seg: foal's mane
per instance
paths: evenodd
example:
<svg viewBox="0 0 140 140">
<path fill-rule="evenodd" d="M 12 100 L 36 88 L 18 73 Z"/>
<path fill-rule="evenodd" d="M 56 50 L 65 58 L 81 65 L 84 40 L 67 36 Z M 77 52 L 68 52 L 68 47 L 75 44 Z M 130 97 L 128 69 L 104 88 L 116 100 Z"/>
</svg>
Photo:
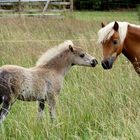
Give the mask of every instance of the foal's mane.
<svg viewBox="0 0 140 140">
<path fill-rule="evenodd" d="M 44 53 L 38 60 L 36 64 L 37 68 L 38 66 L 42 66 L 48 64 L 51 60 L 60 55 L 65 51 L 68 49 L 69 49 L 70 44 L 72 46 L 74 46 L 72 41 L 70 40 L 68 40 L 60 44 L 59 45 L 52 48 L 51 48 Z"/>
<path fill-rule="evenodd" d="M 112 22 L 108 24 L 104 27 L 102 28 L 98 31 L 98 43 L 101 43 L 107 40 L 109 40 L 114 33 L 114 31 L 113 27 L 115 22 Z M 140 28 L 140 26 L 133 24 L 131 24 L 127 22 L 117 22 L 119 25 L 119 29 L 118 30 L 120 38 L 121 43 L 123 43 L 124 39 L 125 40 L 127 33 L 128 25 L 130 25 L 134 27 Z"/>
</svg>

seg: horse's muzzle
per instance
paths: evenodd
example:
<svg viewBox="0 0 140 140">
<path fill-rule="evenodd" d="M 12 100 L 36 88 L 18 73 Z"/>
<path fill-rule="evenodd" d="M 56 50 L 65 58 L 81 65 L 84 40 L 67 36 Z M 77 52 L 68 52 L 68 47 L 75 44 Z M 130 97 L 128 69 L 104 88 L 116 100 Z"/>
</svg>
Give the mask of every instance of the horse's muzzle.
<svg viewBox="0 0 140 140">
<path fill-rule="evenodd" d="M 98 64 L 98 61 L 95 59 L 94 58 L 91 62 L 91 66 L 94 67 Z"/>
<path fill-rule="evenodd" d="M 107 59 L 106 59 L 101 62 L 103 68 L 107 70 L 112 68 L 113 64 L 115 60 L 115 57 L 111 57 Z"/>
</svg>

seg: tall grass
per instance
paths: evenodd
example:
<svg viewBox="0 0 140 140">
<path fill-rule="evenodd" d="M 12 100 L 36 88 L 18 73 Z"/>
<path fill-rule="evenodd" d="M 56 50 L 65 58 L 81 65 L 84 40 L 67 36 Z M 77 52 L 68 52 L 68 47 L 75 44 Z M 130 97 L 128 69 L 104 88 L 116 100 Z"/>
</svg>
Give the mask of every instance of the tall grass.
<svg viewBox="0 0 140 140">
<path fill-rule="evenodd" d="M 36 116 L 38 104 L 35 102 L 27 102 L 17 101 L 13 106 L 7 118 L 0 129 L 0 140 L 48 140 L 101 140 L 140 140 L 140 134 L 139 132 L 140 128 L 140 89 L 139 78 L 133 69 L 130 63 L 126 64 L 126 59 L 122 56 L 120 56 L 114 65 L 112 70 L 108 71 L 104 71 L 100 65 L 95 68 L 90 68 L 74 66 L 65 78 L 64 85 L 60 95 L 57 107 L 57 118 L 55 122 L 51 123 L 46 103 L 45 118 L 43 121 L 38 121 Z M 26 67 L 30 67 L 34 66 L 38 56 L 49 48 L 67 39 L 72 39 L 76 45 L 83 48 L 92 55 L 97 57 L 100 64 L 100 62 L 102 55 L 102 48 L 99 47 L 96 42 L 97 36 L 97 32 L 100 27 L 100 23 L 103 19 L 107 22 L 113 20 L 122 20 L 129 21 L 133 23 L 138 23 L 137 15 L 134 11 L 130 17 L 131 13 L 122 13 L 118 12 L 116 16 L 108 17 L 109 13 L 89 13 L 73 13 L 73 15 L 68 15 L 63 19 L 56 19 L 28 18 L 10 18 L 12 19 L 4 18 L 0 19 L 0 65 L 9 64 L 14 64 Z M 97 22 L 95 17 L 98 17 Z"/>
</svg>

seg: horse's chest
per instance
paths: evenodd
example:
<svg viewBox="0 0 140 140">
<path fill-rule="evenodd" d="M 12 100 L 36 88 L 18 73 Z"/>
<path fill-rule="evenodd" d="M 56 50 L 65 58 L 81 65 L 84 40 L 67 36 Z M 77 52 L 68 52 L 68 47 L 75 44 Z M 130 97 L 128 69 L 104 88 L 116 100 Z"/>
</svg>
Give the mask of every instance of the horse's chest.
<svg viewBox="0 0 140 140">
<path fill-rule="evenodd" d="M 51 80 L 46 80 L 45 83 L 46 89 L 48 94 L 49 93 L 56 94 L 60 92 L 62 84 L 62 80 L 58 80 L 57 78 L 54 80 L 55 79 Z"/>
</svg>

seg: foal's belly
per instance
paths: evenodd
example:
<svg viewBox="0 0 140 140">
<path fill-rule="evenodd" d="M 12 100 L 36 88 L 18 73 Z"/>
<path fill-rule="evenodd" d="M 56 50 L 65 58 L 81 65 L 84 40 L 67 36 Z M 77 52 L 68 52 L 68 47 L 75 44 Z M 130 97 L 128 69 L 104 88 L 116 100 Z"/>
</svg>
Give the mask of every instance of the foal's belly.
<svg viewBox="0 0 140 140">
<path fill-rule="evenodd" d="M 19 100 L 26 101 L 37 101 L 38 99 L 36 97 L 32 96 L 24 97 L 26 96 L 20 95 L 16 98 Z"/>
<path fill-rule="evenodd" d="M 33 90 L 29 89 L 25 89 L 21 90 L 21 91 L 17 99 L 19 100 L 26 101 L 36 101 L 41 99 L 45 99 L 45 93 L 41 92 L 43 93 L 40 92 L 37 92 Z"/>
</svg>

